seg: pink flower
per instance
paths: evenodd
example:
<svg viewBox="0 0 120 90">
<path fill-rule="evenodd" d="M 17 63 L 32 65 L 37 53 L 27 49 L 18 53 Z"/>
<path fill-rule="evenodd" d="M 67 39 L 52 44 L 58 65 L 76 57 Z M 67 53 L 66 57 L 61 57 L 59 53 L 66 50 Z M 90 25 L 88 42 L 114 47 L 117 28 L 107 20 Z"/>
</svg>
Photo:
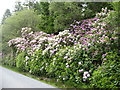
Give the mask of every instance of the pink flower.
<svg viewBox="0 0 120 90">
<path fill-rule="evenodd" d="M 80 69 L 79 72 L 83 72 L 83 69 Z"/>
<path fill-rule="evenodd" d="M 102 57 L 104 57 L 108 54 L 103 54 Z"/>
</svg>

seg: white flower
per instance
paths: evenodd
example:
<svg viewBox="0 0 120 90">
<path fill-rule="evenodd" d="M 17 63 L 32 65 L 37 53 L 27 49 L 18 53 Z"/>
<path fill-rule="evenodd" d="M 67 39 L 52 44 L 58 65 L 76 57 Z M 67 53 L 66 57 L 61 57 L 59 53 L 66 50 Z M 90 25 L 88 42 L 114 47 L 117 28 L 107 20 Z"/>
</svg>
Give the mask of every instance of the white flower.
<svg viewBox="0 0 120 90">
<path fill-rule="evenodd" d="M 71 66 L 67 65 L 66 68 L 69 68 Z"/>
<path fill-rule="evenodd" d="M 82 11 L 85 11 L 85 8 L 82 8 Z"/>
<path fill-rule="evenodd" d="M 32 31 L 28 34 L 33 34 L 33 31 Z"/>
<path fill-rule="evenodd" d="M 29 72 L 31 73 L 33 71 L 30 70 Z"/>
<path fill-rule="evenodd" d="M 88 43 L 88 47 L 89 46 L 92 44 Z"/>
<path fill-rule="evenodd" d="M 89 72 L 85 71 L 87 72 L 84 72 L 83 77 L 84 78 L 90 77 L 90 76 Z"/>
<path fill-rule="evenodd" d="M 62 79 L 65 80 L 65 78 Z"/>
<path fill-rule="evenodd" d="M 22 28 L 21 32 L 25 32 L 23 31 L 27 28 Z"/>
<path fill-rule="evenodd" d="M 102 11 L 104 11 L 104 8 L 102 8 Z"/>
<path fill-rule="evenodd" d="M 80 65 L 83 63 L 79 62 L 77 63 Z"/>
<path fill-rule="evenodd" d="M 89 72 L 92 72 L 90 69 Z"/>
<path fill-rule="evenodd" d="M 27 56 L 24 58 L 27 60 L 30 58 Z"/>
<path fill-rule="evenodd" d="M 84 77 L 88 75 L 86 74 L 89 74 L 89 72 L 85 71 L 83 75 Z"/>
<path fill-rule="evenodd" d="M 87 77 L 90 77 L 90 74 L 87 74 Z"/>
<path fill-rule="evenodd" d="M 29 62 L 26 62 L 26 66 L 28 63 Z"/>
<path fill-rule="evenodd" d="M 31 61 L 34 61 L 34 59 L 31 59 Z"/>
<path fill-rule="evenodd" d="M 55 60 L 56 60 L 56 58 L 52 59 Z"/>
<path fill-rule="evenodd" d="M 85 48 L 81 48 L 84 50 L 85 50 Z"/>
<path fill-rule="evenodd" d="M 87 79 L 87 76 L 82 77 L 85 79 Z"/>
<path fill-rule="evenodd" d="M 66 45 L 63 46 L 66 47 Z"/>
<path fill-rule="evenodd" d="M 44 67 L 43 66 L 40 70 L 40 71 L 43 70 Z"/>
<path fill-rule="evenodd" d="M 83 7 L 87 7 L 87 4 L 82 4 Z"/>
<path fill-rule="evenodd" d="M 67 59 L 68 57 L 69 56 L 65 56 L 64 59 Z"/>
<path fill-rule="evenodd" d="M 76 46 L 74 46 L 74 49 L 76 49 Z"/>
</svg>

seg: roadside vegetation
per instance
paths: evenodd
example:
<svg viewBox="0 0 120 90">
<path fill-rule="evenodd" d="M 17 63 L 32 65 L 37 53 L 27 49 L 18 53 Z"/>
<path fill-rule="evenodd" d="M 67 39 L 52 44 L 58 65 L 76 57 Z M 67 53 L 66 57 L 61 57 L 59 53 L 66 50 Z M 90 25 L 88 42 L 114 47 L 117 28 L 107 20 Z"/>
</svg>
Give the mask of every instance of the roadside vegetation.
<svg viewBox="0 0 120 90">
<path fill-rule="evenodd" d="M 82 2 L 37 2 L 29 0 L 29 2 L 25 2 L 22 5 L 21 2 L 17 2 L 16 7 L 14 13 L 7 10 L 6 11 L 2 21 L 2 62 L 3 66 L 8 67 L 13 69 L 13 66 L 18 71 L 20 70 L 21 73 L 31 77 L 32 75 L 35 79 L 44 80 L 48 82 L 53 83 L 53 85 L 57 86 L 61 88 L 120 88 L 120 53 L 120 45 L 119 41 L 120 37 L 119 38 L 120 24 L 119 26 L 120 18 L 119 20 L 120 12 L 120 2 L 110 2 L 112 3 L 104 2 L 98 2 L 100 3 L 92 2 L 86 2 L 88 3 Z"/>
</svg>

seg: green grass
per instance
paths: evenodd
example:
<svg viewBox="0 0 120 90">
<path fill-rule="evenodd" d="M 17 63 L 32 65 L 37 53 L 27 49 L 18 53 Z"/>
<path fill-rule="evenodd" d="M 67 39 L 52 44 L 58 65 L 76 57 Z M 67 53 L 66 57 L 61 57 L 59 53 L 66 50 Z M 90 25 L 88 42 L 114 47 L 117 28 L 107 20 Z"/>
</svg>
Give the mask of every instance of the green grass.
<svg viewBox="0 0 120 90">
<path fill-rule="evenodd" d="M 43 77 L 33 75 L 28 72 L 24 72 L 19 69 L 15 67 L 5 65 L 1 65 L 0 63 L 0 67 L 1 66 L 8 69 L 20 74 L 27 76 L 34 79 L 42 82 L 53 86 L 57 88 L 67 88 L 63 83 L 59 82 L 58 82 L 54 79 Z"/>
</svg>

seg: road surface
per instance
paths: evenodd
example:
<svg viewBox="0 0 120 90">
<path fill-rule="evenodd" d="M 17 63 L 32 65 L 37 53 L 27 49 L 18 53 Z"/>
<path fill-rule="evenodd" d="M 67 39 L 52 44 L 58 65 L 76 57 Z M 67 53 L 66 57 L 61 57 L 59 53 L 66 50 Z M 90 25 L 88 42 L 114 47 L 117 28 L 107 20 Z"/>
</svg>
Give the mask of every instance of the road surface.
<svg viewBox="0 0 120 90">
<path fill-rule="evenodd" d="M 0 89 L 3 88 L 57 88 L 50 85 L 44 83 L 33 79 L 23 75 L 17 73 L 7 69 L 0 66 Z"/>
</svg>

